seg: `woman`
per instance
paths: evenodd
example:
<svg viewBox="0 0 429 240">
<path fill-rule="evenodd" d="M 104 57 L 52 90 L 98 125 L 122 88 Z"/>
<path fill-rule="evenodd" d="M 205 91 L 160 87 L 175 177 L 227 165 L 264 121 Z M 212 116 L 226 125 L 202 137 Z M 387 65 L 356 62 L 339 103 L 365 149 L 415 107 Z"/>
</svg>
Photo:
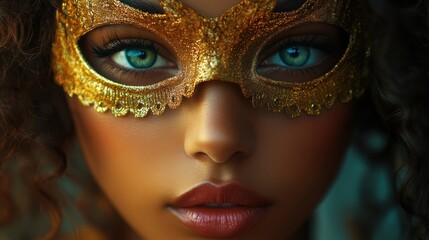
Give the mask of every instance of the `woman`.
<svg viewBox="0 0 429 240">
<path fill-rule="evenodd" d="M 93 181 L 78 176 L 70 177 L 82 185 L 84 198 L 99 194 L 92 189 L 102 189 L 98 199 L 108 198 L 106 208 L 93 198 L 88 201 L 99 205 L 88 212 L 97 218 L 90 222 L 113 238 L 178 239 L 216 238 L 233 239 L 305 239 L 309 229 L 306 222 L 335 177 L 349 141 L 354 119 L 359 118 L 360 104 L 351 99 L 359 97 L 368 86 L 368 77 L 370 55 L 367 28 L 370 24 L 366 7 L 354 1 L 252 1 L 218 2 L 212 5 L 198 1 L 67 1 L 56 4 L 58 10 L 45 3 L 4 3 L 8 16 L 3 22 L 9 34 L 4 37 L 2 55 L 6 58 L 12 52 L 16 58 L 4 62 L 2 126 L 2 162 L 20 162 L 9 167 L 2 185 L 5 205 L 4 217 L 18 217 L 19 213 L 12 213 L 14 202 L 35 210 L 39 204 L 46 208 L 51 224 L 47 238 L 55 238 L 60 224 L 62 193 L 57 194 L 54 183 L 66 171 L 67 147 L 73 135 L 73 124 L 85 159 L 98 187 L 87 185 Z M 371 70 L 389 80 L 389 72 L 376 72 L 390 69 L 393 65 L 384 66 L 384 51 L 373 49 L 380 65 Z M 10 197 L 22 189 L 33 190 L 33 185 L 39 191 L 29 199 L 42 198 L 28 203 Z M 419 206 L 419 194 L 405 192 L 406 203 L 424 217 L 424 206 Z M 412 171 L 426 170 L 413 164 L 425 164 L 426 153 L 418 152 L 417 159 L 410 158 L 409 167 Z M 34 30 L 30 35 L 17 35 L 22 28 L 34 25 L 33 21 L 52 31 Z M 413 176 L 406 189 L 424 190 Z M 114 208 L 120 216 L 96 215 L 98 211 L 109 211 Z M 24 186 L 11 188 L 19 174 L 23 175 Z M 420 136 L 412 136 L 407 142 L 427 140 L 427 133 Z M 16 107 L 31 112 L 26 118 L 16 114 Z M 53 85 L 54 79 L 70 97 L 62 97 L 60 89 Z M 388 100 L 401 95 L 383 92 Z M 382 107 L 383 116 L 389 116 L 391 109 Z M 375 86 L 379 91 L 389 91 L 389 86 Z M 32 232 L 23 238 L 33 238 L 37 232 Z M 427 129 L 423 121 L 419 131 Z M 420 109 L 419 117 L 428 116 Z M 30 14 L 33 18 L 24 18 L 23 13 Z M 427 3 L 421 3 L 415 9 L 422 8 Z"/>
</svg>

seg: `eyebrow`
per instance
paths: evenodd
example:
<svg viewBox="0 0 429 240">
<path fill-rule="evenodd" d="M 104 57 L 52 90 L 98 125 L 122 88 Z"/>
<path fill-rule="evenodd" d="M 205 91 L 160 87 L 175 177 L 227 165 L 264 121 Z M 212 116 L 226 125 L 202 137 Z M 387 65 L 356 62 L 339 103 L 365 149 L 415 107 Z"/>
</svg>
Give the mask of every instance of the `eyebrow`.
<svg viewBox="0 0 429 240">
<path fill-rule="evenodd" d="M 296 10 L 300 8 L 306 1 L 307 0 L 277 0 L 276 5 L 274 9 L 274 12 L 288 12 Z"/>
<path fill-rule="evenodd" d="M 164 11 L 160 5 L 153 2 L 142 0 L 120 0 L 120 2 L 127 5 L 137 9 L 141 11 L 146 12 L 152 14 L 164 14 Z"/>
</svg>

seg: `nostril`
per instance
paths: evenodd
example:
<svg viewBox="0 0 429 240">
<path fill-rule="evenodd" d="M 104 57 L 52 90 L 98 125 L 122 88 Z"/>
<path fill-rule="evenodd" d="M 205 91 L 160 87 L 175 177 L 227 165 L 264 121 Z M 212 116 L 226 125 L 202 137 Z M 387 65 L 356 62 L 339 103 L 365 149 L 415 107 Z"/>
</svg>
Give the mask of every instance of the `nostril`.
<svg viewBox="0 0 429 240">
<path fill-rule="evenodd" d="M 228 153 L 223 155 L 219 154 L 209 154 L 205 152 L 197 152 L 193 154 L 193 158 L 197 160 L 204 161 L 211 161 L 215 163 L 224 163 L 232 161 L 237 162 L 235 161 L 240 161 L 248 157 L 247 154 L 241 151 L 238 151 L 231 154 Z"/>
</svg>

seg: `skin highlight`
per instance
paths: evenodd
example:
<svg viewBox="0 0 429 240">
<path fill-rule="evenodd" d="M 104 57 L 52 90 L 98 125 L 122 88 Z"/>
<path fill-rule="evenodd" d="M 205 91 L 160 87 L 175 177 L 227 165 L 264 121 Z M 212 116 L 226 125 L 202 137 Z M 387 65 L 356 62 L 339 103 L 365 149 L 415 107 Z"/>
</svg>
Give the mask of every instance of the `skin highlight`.
<svg viewBox="0 0 429 240">
<path fill-rule="evenodd" d="M 244 98 L 239 87 L 230 83 L 218 81 L 211 81 L 199 85 L 194 96 L 189 99 L 185 99 L 179 108 L 174 110 L 169 109 L 161 116 L 148 116 L 143 119 L 137 119 L 131 116 L 116 118 L 109 113 L 98 113 L 91 108 L 83 107 L 76 98 L 69 99 L 69 104 L 82 150 L 89 167 L 95 179 L 120 214 L 139 236 L 145 239 L 202 239 L 188 229 L 165 207 L 175 198 L 204 181 L 218 183 L 237 182 L 253 190 L 274 203 L 263 218 L 252 228 L 233 239 L 290 239 L 308 218 L 335 177 L 347 146 L 350 133 L 349 117 L 352 108 L 352 104 L 335 104 L 333 108 L 316 117 L 304 116 L 293 119 L 283 113 L 274 113 L 264 109 L 254 109 L 249 99 Z M 196 0 L 183 1 L 207 16 L 221 13 L 240 1 L 217 2 L 213 5 L 203 4 Z"/>
<path fill-rule="evenodd" d="M 187 0 L 182 0 L 182 2 L 204 15 L 210 17 L 215 17 L 222 14 L 224 12 L 228 9 L 242 1 L 240 0 L 207 0 L 203 1 Z"/>
</svg>

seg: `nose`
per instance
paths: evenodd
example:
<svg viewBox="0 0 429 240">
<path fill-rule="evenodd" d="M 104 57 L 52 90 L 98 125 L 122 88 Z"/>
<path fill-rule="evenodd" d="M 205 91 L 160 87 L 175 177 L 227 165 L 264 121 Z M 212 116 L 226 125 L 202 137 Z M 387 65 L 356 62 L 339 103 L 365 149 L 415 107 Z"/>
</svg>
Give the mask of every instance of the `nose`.
<svg viewBox="0 0 429 240">
<path fill-rule="evenodd" d="M 184 147 L 187 154 L 191 157 L 198 160 L 208 160 L 217 163 L 224 163 L 236 159 L 243 159 L 249 157 L 254 148 L 255 142 L 255 133 L 252 121 L 252 117 L 254 110 L 249 102 L 243 96 L 239 87 L 234 84 L 216 81 L 212 81 L 200 84 L 195 95 L 189 100 L 192 100 L 191 107 L 189 111 L 191 122 L 185 135 Z"/>
</svg>

